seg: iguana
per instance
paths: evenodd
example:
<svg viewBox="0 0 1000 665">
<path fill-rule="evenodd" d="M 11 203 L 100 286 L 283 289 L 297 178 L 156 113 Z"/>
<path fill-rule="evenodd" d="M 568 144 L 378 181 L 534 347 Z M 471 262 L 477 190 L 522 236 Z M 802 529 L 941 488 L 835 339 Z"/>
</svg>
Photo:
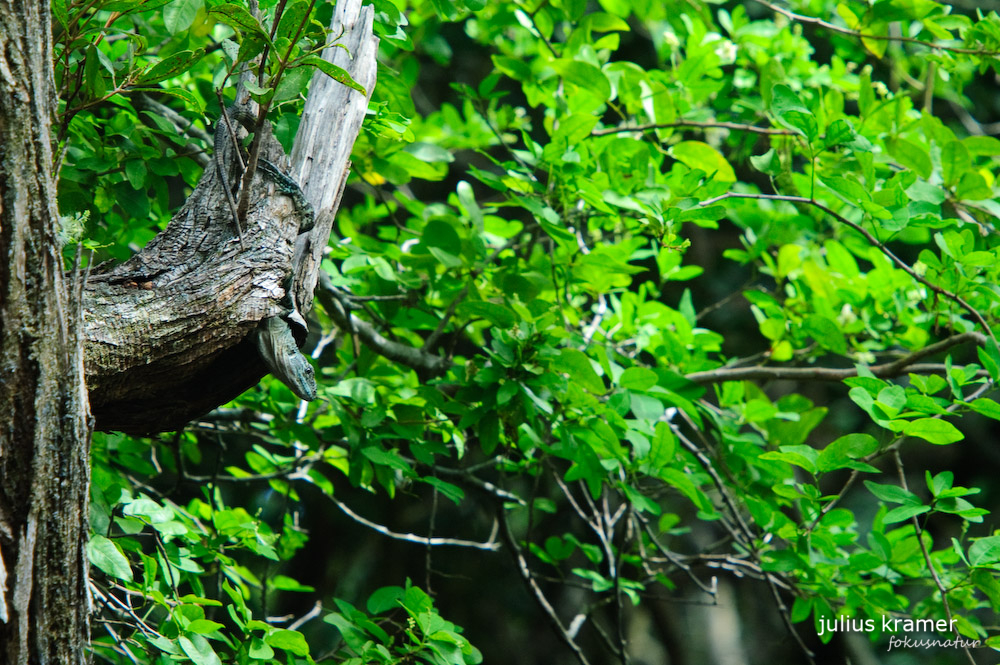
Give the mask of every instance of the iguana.
<svg viewBox="0 0 1000 665">
<path fill-rule="evenodd" d="M 282 303 L 286 310 L 281 314 L 262 319 L 254 333 L 258 352 L 271 373 L 289 388 L 299 398 L 309 401 L 316 399 L 317 391 L 313 368 L 304 355 L 300 353 L 291 325 L 303 332 L 307 329 L 305 321 L 297 310 L 292 295 L 292 282 L 290 277 L 286 282 L 285 297 Z M 235 142 L 235 128 L 229 124 L 230 119 L 250 131 L 254 129 L 255 117 L 245 107 L 229 106 L 217 123 L 214 139 L 214 162 L 229 204 L 242 246 L 243 234 L 232 192 L 234 171 L 237 180 L 243 168 L 239 144 Z M 258 166 L 275 184 L 281 193 L 291 198 L 300 216 L 300 233 L 311 229 L 314 219 L 314 213 L 297 182 L 265 159 L 258 159 Z M 227 164 L 227 155 L 234 155 L 233 164 Z M 225 149 L 230 144 L 233 150 Z"/>
</svg>

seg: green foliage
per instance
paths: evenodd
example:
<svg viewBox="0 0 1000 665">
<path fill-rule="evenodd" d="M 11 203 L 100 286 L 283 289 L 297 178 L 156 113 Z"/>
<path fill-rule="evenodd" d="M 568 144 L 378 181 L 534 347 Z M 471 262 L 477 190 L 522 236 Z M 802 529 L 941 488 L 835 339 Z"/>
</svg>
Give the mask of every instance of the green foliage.
<svg viewBox="0 0 1000 665">
<path fill-rule="evenodd" d="M 215 662 L 478 663 L 481 635 L 444 620 L 428 593 L 400 578 L 339 597 L 292 580 L 297 554 L 333 517 L 302 524 L 297 507 L 305 502 L 428 548 L 454 545 L 485 558 L 501 544 L 455 518 L 462 538 L 413 537 L 367 521 L 337 497 L 355 489 L 420 508 L 429 532 L 438 517 L 487 513 L 529 595 L 554 624 L 576 614 L 620 651 L 622 607 L 693 587 L 712 601 L 711 577 L 729 573 L 778 603 L 789 629 L 808 645 L 774 657 L 787 663 L 836 636 L 818 628 L 836 617 L 954 619 L 959 636 L 985 642 L 1000 605 L 1000 536 L 992 532 L 980 447 L 992 441 L 985 419 L 998 420 L 999 204 L 996 178 L 1000 141 L 986 135 L 982 82 L 1000 70 L 1000 15 L 965 15 L 932 0 L 793 1 L 789 10 L 764 3 L 378 1 L 375 28 L 382 41 L 378 82 L 353 158 L 355 172 L 323 268 L 380 339 L 349 330 L 316 353 L 321 401 L 300 406 L 284 386 L 269 379 L 231 404 L 244 418 L 232 424 L 221 411 L 173 436 L 150 440 L 111 435 L 95 437 L 90 555 L 104 631 L 94 642 L 95 653 L 110 662 Z M 87 243 L 118 259 L 149 239 L 196 181 L 205 137 L 135 102 L 143 91 L 198 125 L 238 64 L 266 52 L 257 98 L 272 105 L 278 135 L 290 146 L 300 102 L 314 67 L 351 86 L 350 78 L 315 59 L 332 8 L 325 4 L 264 2 L 260 21 L 240 3 L 110 1 L 84 4 L 55 2 L 57 81 L 62 99 L 60 213 L 86 226 Z M 268 619 L 267 604 L 296 593 L 321 599 L 323 622 L 339 635 L 336 648 Z M 449 362 L 437 376 L 386 355 L 386 338 Z M 587 602 L 552 609 L 560 585 L 581 587 Z M 332 302 L 323 294 L 315 310 L 315 328 L 333 333 Z M 265 488 L 283 507 L 256 510 L 248 488 Z M 479 595 L 496 592 L 488 580 L 475 580 Z"/>
</svg>

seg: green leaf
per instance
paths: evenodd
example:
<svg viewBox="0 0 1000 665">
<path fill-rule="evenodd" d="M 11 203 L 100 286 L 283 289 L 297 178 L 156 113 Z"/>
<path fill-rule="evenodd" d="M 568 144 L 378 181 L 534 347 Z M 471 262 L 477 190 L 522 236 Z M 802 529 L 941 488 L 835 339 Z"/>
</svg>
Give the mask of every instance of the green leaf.
<svg viewBox="0 0 1000 665">
<path fill-rule="evenodd" d="M 670 155 L 690 168 L 703 170 L 707 175 L 720 182 L 734 182 L 736 178 L 733 168 L 716 149 L 701 141 L 683 141 L 671 147 L 669 151 Z"/>
<path fill-rule="evenodd" d="M 960 141 L 952 140 L 943 146 L 941 150 L 941 156 L 942 174 L 944 181 L 947 186 L 954 186 L 971 165 L 971 157 L 968 150 Z"/>
<path fill-rule="evenodd" d="M 296 0 L 285 5 L 273 38 L 275 43 L 277 43 L 282 40 L 292 41 L 303 24 L 303 20 L 307 18 L 309 11 L 309 3 L 302 0 Z"/>
<path fill-rule="evenodd" d="M 1000 420 L 1000 404 L 991 399 L 985 398 L 978 398 L 966 404 L 967 406 L 977 413 L 996 420 Z"/>
<path fill-rule="evenodd" d="M 394 586 L 389 586 L 380 588 L 371 594 L 366 604 L 368 612 L 372 614 L 380 614 L 392 611 L 398 609 L 406 591 L 402 587 Z"/>
<path fill-rule="evenodd" d="M 772 148 L 762 155 L 755 155 L 750 157 L 751 164 L 758 170 L 767 175 L 774 176 L 780 175 L 783 171 L 780 159 L 776 151 Z"/>
<path fill-rule="evenodd" d="M 111 0 L 101 4 L 102 10 L 124 13 L 122 14 L 138 11 L 148 11 L 156 9 L 173 1 L 174 0 Z"/>
<path fill-rule="evenodd" d="M 888 140 L 886 144 L 892 157 L 906 167 L 912 170 L 922 178 L 928 179 L 932 173 L 933 167 L 929 151 L 915 143 L 903 138 L 896 137 Z"/>
<path fill-rule="evenodd" d="M 611 86 L 605 74 L 597 67 L 591 64 L 576 60 L 560 59 L 552 62 L 550 66 L 566 81 L 593 94 L 596 99 L 602 102 L 607 100 L 611 94 Z"/>
<path fill-rule="evenodd" d="M 637 489 L 625 483 L 621 483 L 620 486 L 628 500 L 639 512 L 646 512 L 657 516 L 661 514 L 662 510 L 659 504 L 643 494 Z"/>
<path fill-rule="evenodd" d="M 782 124 L 790 128 L 799 130 L 805 137 L 811 141 L 817 137 L 818 131 L 818 123 L 814 115 L 800 100 L 798 96 L 793 92 L 789 86 L 782 84 L 778 84 L 773 87 L 772 91 L 771 110 Z"/>
<path fill-rule="evenodd" d="M 145 163 L 140 160 L 131 160 L 125 163 L 125 173 L 128 180 L 134 189 L 144 189 L 147 172 Z"/>
<path fill-rule="evenodd" d="M 283 575 L 275 575 L 270 578 L 270 587 L 277 590 L 306 593 L 316 591 L 313 587 L 302 584 L 290 577 Z"/>
<path fill-rule="evenodd" d="M 818 454 L 816 450 L 809 446 L 803 445 L 789 445 L 781 447 L 779 451 L 769 451 L 760 455 L 758 459 L 781 461 L 798 466 L 813 474 L 817 473 L 817 463 Z"/>
<path fill-rule="evenodd" d="M 829 444 L 820 452 L 816 462 L 818 471 L 823 473 L 842 468 L 857 468 L 858 463 L 853 461 L 871 454 L 878 450 L 878 443 L 874 437 L 866 434 L 848 434 L 837 439 Z M 878 472 L 876 468 L 866 465 L 862 465 L 866 471 Z"/>
<path fill-rule="evenodd" d="M 862 42 L 868 50 L 881 60 L 888 48 L 889 40 L 884 38 L 888 36 L 888 24 L 884 21 L 867 21 L 857 29 L 863 34 Z M 877 36 L 883 39 L 875 38 Z"/>
<path fill-rule="evenodd" d="M 980 538 L 975 540 L 970 547 L 968 556 L 971 565 L 976 566 L 991 565 L 1000 562 L 1000 536 L 989 536 L 991 537 Z"/>
<path fill-rule="evenodd" d="M 828 126 L 819 149 L 826 150 L 844 143 L 848 143 L 855 138 L 856 134 L 850 123 L 844 119 L 837 119 Z"/>
<path fill-rule="evenodd" d="M 170 34 L 175 35 L 190 28 L 199 10 L 204 9 L 204 0 L 175 0 L 164 6 L 163 15 L 164 24 Z"/>
<path fill-rule="evenodd" d="M 178 642 L 185 655 L 186 655 L 197 665 L 222 665 L 221 661 L 208 641 L 201 635 L 194 634 L 192 635 L 183 635 L 178 638 Z"/>
<path fill-rule="evenodd" d="M 224 625 L 220 623 L 206 619 L 196 619 L 187 625 L 185 629 L 187 633 L 206 634 L 210 634 L 215 632 L 220 629 L 224 628 Z"/>
<path fill-rule="evenodd" d="M 69 17 L 67 9 L 67 0 L 53 0 L 51 4 L 52 13 L 63 28 L 69 27 Z"/>
<path fill-rule="evenodd" d="M 993 195 L 993 191 L 981 174 L 975 171 L 966 171 L 960 178 L 956 191 L 956 197 L 960 200 L 982 200 L 991 198 Z"/>
<path fill-rule="evenodd" d="M 985 347 L 977 347 L 977 354 L 984 367 L 989 373 L 992 380 L 996 383 L 1000 378 L 1000 351 L 995 340 L 991 337 L 987 338 Z"/>
<path fill-rule="evenodd" d="M 364 87 L 355 81 L 346 70 L 318 56 L 313 55 L 302 58 L 301 63 L 308 66 L 315 67 L 334 80 L 339 82 L 367 96 L 367 92 Z"/>
<path fill-rule="evenodd" d="M 127 581 L 132 581 L 133 575 L 129 562 L 114 542 L 104 536 L 96 534 L 91 537 L 87 545 L 88 558 L 92 564 L 103 572 L 115 578 Z"/>
<path fill-rule="evenodd" d="M 301 94 L 304 94 L 312 77 L 312 73 L 310 69 L 305 67 L 297 67 L 286 70 L 284 74 L 273 93 L 273 101 L 278 102 L 296 98 Z M 266 100 L 266 95 L 258 95 L 258 101 L 262 101 Z M 270 90 L 270 88 L 265 88 L 265 90 Z"/>
<path fill-rule="evenodd" d="M 518 318 L 513 311 L 504 305 L 485 301 L 473 301 L 465 300 L 455 309 L 458 314 L 466 318 L 483 318 L 499 328 L 510 328 L 517 324 Z"/>
<path fill-rule="evenodd" d="M 788 86 L 784 84 L 778 84 L 772 87 L 771 96 L 771 110 L 776 116 L 780 117 L 790 112 L 811 113 L 807 107 L 801 102 L 797 94 Z"/>
<path fill-rule="evenodd" d="M 910 505 L 903 505 L 888 511 L 883 518 L 884 524 L 891 524 L 909 519 L 917 515 L 931 511 L 931 507 L 923 505 L 918 506 Z"/>
<path fill-rule="evenodd" d="M 157 63 L 141 75 L 137 81 L 138 85 L 147 85 L 175 77 L 187 71 L 204 56 L 204 49 L 198 49 L 194 51 L 183 51 L 173 54 Z"/>
<path fill-rule="evenodd" d="M 877 396 L 876 403 L 891 417 L 896 416 L 905 406 L 907 401 L 906 396 L 905 389 L 898 385 L 893 384 L 882 389 Z"/>
<path fill-rule="evenodd" d="M 269 36 L 265 31 L 259 22 L 244 6 L 233 3 L 225 3 L 209 8 L 209 15 L 214 17 L 219 20 L 236 29 L 242 30 L 256 34 L 271 43 Z"/>
<path fill-rule="evenodd" d="M 963 439 L 964 435 L 953 425 L 947 421 L 935 418 L 921 418 L 911 422 L 907 422 L 903 430 L 904 434 L 921 438 L 935 444 L 941 445 L 953 443 Z"/>
<path fill-rule="evenodd" d="M 248 652 L 250 659 L 263 660 L 273 659 L 275 653 L 273 649 L 261 638 L 255 636 L 251 639 L 251 643 Z"/>
<path fill-rule="evenodd" d="M 677 440 L 668 423 L 660 421 L 656 424 L 653 437 L 648 455 L 648 462 L 655 468 L 667 465 L 672 461 L 676 451 Z"/>
<path fill-rule="evenodd" d="M 814 314 L 806 317 L 802 328 L 822 347 L 838 354 L 847 354 L 847 342 L 840 327 L 828 318 Z"/>
<path fill-rule="evenodd" d="M 962 140 L 962 143 L 966 148 L 972 157 L 989 157 L 1000 156 L 1000 140 L 992 136 L 971 136 Z"/>
<path fill-rule="evenodd" d="M 567 372 L 571 379 L 577 382 L 588 391 L 595 394 L 603 394 L 607 391 L 604 383 L 593 367 L 592 361 L 581 351 L 574 349 L 561 349 L 557 362 L 553 366 L 554 370 Z"/>
<path fill-rule="evenodd" d="M 459 487 L 435 477 L 424 477 L 420 480 L 434 487 L 444 496 L 457 505 L 460 505 L 465 495 L 464 491 Z"/>
<path fill-rule="evenodd" d="M 996 612 L 1000 607 L 1000 581 L 997 580 L 992 570 L 978 569 L 972 571 L 970 578 L 973 584 L 989 598 L 992 609 Z"/>
<path fill-rule="evenodd" d="M 297 656 L 303 657 L 309 655 L 309 647 L 303 636 L 300 632 L 292 630 L 276 630 L 265 636 L 265 641 L 272 647 L 285 650 Z"/>
<path fill-rule="evenodd" d="M 883 501 L 891 503 L 900 503 L 908 505 L 922 505 L 920 500 L 915 494 L 895 485 L 891 485 L 879 484 L 865 479 L 864 484 L 876 497 Z"/>
<path fill-rule="evenodd" d="M 200 113 L 204 111 L 204 107 L 200 99 L 189 91 L 182 88 L 143 87 L 139 86 L 130 89 L 134 92 L 145 92 L 154 93 L 160 95 L 166 95 L 180 99 L 188 109 L 194 110 Z M 177 174 L 176 166 L 171 173 Z"/>
<path fill-rule="evenodd" d="M 642 391 L 648 390 L 657 384 L 658 380 L 657 374 L 653 371 L 649 369 L 640 367 L 630 367 L 623 372 L 619 378 L 618 382 L 620 387 L 624 389 Z"/>
</svg>

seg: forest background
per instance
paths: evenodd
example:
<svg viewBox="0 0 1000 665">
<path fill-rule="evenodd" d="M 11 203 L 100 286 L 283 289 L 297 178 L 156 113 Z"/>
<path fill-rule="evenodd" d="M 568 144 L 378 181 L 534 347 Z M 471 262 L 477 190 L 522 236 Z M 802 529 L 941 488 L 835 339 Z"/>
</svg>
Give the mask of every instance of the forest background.
<svg viewBox="0 0 1000 665">
<path fill-rule="evenodd" d="M 989 2 L 941 4 L 927 0 L 747 2 L 379 0 L 373 3 L 379 66 L 303 348 L 316 368 L 320 399 L 304 403 L 273 378 L 179 430 L 141 438 L 110 431 L 93 433 L 89 555 L 94 611 L 91 648 L 95 662 L 132 663 L 697 663 L 992 663 L 1000 595 L 995 387 L 1000 375 L 996 166 L 1000 157 L 1000 19 Z M 244 3 L 207 0 L 56 0 L 51 4 L 57 111 L 53 136 L 66 266 L 126 259 L 162 230 L 208 164 L 210 132 L 240 64 L 265 55 L 254 99 L 270 103 L 274 135 L 290 151 L 319 48 L 339 38 L 327 30 L 334 6 L 313 0 L 262 0 L 256 17 Z M 940 620 L 951 629 L 894 634 L 961 645 L 889 650 L 885 618 Z M 875 630 L 824 630 L 839 617 L 874 621 Z"/>
</svg>

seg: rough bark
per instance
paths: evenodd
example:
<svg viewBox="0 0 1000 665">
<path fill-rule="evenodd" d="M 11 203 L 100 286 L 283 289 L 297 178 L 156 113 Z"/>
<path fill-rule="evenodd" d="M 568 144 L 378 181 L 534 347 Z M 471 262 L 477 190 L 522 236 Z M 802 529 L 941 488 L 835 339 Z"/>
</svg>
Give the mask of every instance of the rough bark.
<svg viewBox="0 0 1000 665">
<path fill-rule="evenodd" d="M 317 213 L 312 229 L 300 233 L 301 219 L 291 198 L 280 191 L 266 173 L 257 170 L 241 243 L 216 170 L 208 167 L 193 194 L 164 231 L 128 262 L 91 275 L 85 289 L 85 341 L 87 381 L 97 429 L 143 434 L 177 429 L 256 384 L 266 372 L 251 334 L 261 320 L 279 313 L 288 275 L 293 275 L 293 296 L 300 312 L 309 310 L 321 260 L 348 172 L 350 152 L 367 108 L 367 97 L 317 72 L 313 81 L 293 154 L 291 172 Z M 375 84 L 377 39 L 372 34 L 373 11 L 356 0 L 338 3 L 332 28 L 349 50 L 329 48 L 325 55 L 349 72 L 369 93 Z M 279 164 L 285 159 L 277 142 L 266 131 L 261 155 Z"/>
<path fill-rule="evenodd" d="M 56 233 L 58 221 L 49 134 L 55 98 L 52 74 L 49 3 L 42 0 L 0 2 L 0 661 L 8 665 L 46 664 L 71 665 L 87 662 L 89 607 L 85 550 L 89 477 L 89 434 L 81 341 L 79 337 L 79 293 L 70 298 L 71 285 L 66 284 Z"/>
</svg>

